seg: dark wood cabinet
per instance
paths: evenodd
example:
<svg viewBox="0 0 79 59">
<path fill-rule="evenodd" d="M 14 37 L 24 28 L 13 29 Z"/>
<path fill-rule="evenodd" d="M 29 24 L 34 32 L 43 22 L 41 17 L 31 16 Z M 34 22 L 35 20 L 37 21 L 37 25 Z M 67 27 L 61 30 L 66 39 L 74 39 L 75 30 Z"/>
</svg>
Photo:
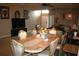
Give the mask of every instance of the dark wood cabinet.
<svg viewBox="0 0 79 59">
<path fill-rule="evenodd" d="M 22 30 L 27 31 L 27 28 L 15 28 L 17 29 L 12 29 L 11 32 L 11 36 L 17 36 L 19 31 Z"/>
<path fill-rule="evenodd" d="M 18 35 L 19 30 L 22 30 L 27 31 L 27 28 L 25 28 L 25 19 L 23 18 L 12 18 L 12 27 L 11 32 L 11 36 L 15 36 Z"/>
</svg>

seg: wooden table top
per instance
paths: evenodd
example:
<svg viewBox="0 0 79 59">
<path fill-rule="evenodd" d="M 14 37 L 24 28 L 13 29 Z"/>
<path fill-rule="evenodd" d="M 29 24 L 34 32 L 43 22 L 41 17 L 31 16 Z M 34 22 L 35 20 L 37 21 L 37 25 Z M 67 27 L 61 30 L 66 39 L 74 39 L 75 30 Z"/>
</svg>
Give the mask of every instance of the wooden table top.
<svg viewBox="0 0 79 59">
<path fill-rule="evenodd" d="M 60 38 L 56 35 L 49 34 L 48 37 L 48 41 L 43 41 L 45 40 L 39 37 L 33 36 L 35 35 L 29 36 L 25 39 L 21 40 L 17 40 L 18 42 L 24 45 L 25 49 L 26 52 L 35 53 L 41 52 L 42 51 L 49 46 L 50 42 L 56 39 L 56 38 Z"/>
<path fill-rule="evenodd" d="M 76 54 L 78 54 L 78 50 L 79 46 L 74 45 L 70 44 L 65 44 L 63 48 L 63 51 L 66 52 Z"/>
</svg>

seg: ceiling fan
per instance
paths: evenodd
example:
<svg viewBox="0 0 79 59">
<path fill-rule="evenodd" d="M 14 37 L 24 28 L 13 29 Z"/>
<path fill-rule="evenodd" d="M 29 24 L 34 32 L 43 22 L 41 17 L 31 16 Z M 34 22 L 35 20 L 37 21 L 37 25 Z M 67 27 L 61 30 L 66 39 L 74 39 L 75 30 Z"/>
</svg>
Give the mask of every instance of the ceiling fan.
<svg viewBox="0 0 79 59">
<path fill-rule="evenodd" d="M 50 8 L 55 7 L 49 3 L 43 3 L 42 6 L 45 7 L 52 7 Z"/>
</svg>

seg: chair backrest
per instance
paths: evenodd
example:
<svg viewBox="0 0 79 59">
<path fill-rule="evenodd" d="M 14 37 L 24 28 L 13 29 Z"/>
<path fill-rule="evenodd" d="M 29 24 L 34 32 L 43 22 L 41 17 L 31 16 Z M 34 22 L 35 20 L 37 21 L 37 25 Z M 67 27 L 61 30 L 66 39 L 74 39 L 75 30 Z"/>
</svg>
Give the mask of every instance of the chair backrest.
<svg viewBox="0 0 79 59">
<path fill-rule="evenodd" d="M 16 41 L 17 40 L 12 39 L 12 49 L 15 57 L 16 56 L 22 56 L 24 52 L 24 48 L 23 45 Z"/>
<path fill-rule="evenodd" d="M 65 44 L 66 42 L 66 40 L 65 35 L 62 35 L 61 40 L 61 45 Z"/>
<path fill-rule="evenodd" d="M 57 30 L 57 33 L 59 37 L 61 37 L 63 33 L 61 32 L 63 31 Z"/>
<path fill-rule="evenodd" d="M 63 34 L 63 32 L 59 30 L 57 30 L 57 35 L 58 35 L 60 39 L 59 38 L 59 43 L 61 43 L 61 39 Z"/>
<path fill-rule="evenodd" d="M 27 32 L 23 30 L 20 30 L 18 34 L 18 38 L 22 40 L 22 39 L 26 39 L 27 35 Z"/>
<path fill-rule="evenodd" d="M 78 47 L 78 52 L 77 56 L 79 56 L 79 49 Z"/>
<path fill-rule="evenodd" d="M 49 55 L 54 55 L 56 49 L 59 39 L 60 38 L 56 38 L 55 40 L 50 43 L 50 50 Z"/>
</svg>

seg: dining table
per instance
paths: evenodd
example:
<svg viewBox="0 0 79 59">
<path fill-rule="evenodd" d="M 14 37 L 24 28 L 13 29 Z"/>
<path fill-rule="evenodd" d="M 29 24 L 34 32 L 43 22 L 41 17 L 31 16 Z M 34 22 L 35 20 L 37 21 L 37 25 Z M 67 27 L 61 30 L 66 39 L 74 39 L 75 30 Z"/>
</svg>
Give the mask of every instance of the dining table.
<svg viewBox="0 0 79 59">
<path fill-rule="evenodd" d="M 26 37 L 26 39 L 20 39 L 22 40 L 18 39 L 17 41 L 23 45 L 25 49 L 25 52 L 33 53 L 37 53 L 41 52 L 47 48 L 53 40 L 57 39 L 58 37 L 59 39 L 58 35 L 50 34 L 47 35 L 49 36 L 45 39 L 44 39 L 37 35 L 31 35 Z"/>
</svg>

